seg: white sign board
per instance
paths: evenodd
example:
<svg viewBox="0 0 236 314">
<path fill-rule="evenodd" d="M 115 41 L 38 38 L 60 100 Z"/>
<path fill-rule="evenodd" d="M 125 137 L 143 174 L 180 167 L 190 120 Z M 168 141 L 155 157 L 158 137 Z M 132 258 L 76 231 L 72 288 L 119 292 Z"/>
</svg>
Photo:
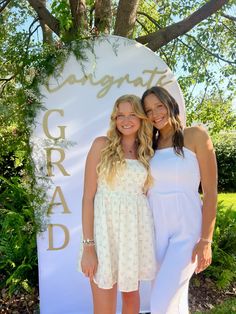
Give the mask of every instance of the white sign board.
<svg viewBox="0 0 236 314">
<path fill-rule="evenodd" d="M 72 54 L 66 63 L 62 73 L 55 78 L 49 78 L 48 86 L 42 86 L 43 104 L 46 109 L 39 112 L 36 120 L 37 124 L 32 138 L 33 150 L 33 157 L 38 167 L 41 176 L 47 176 L 50 180 L 47 190 L 48 199 L 53 205 L 49 210 L 46 229 L 38 238 L 39 275 L 40 295 L 40 314 L 92 314 L 92 299 L 88 279 L 76 270 L 81 239 L 81 203 L 83 188 L 83 180 L 85 159 L 91 144 L 95 137 L 105 134 L 108 127 L 110 114 L 115 101 L 120 96 L 124 94 L 135 94 L 139 96 L 148 88 L 155 85 L 160 85 L 166 88 L 176 99 L 180 106 L 182 121 L 185 121 L 184 103 L 181 91 L 172 73 L 165 63 L 152 51 L 134 41 L 115 36 L 109 36 L 95 40 L 93 49 L 89 48 L 85 51 L 86 61 L 78 61 Z M 141 284 L 141 311 L 149 311 L 149 305 L 150 283 Z M 118 314 L 121 308 L 119 296 L 118 309 Z"/>
</svg>

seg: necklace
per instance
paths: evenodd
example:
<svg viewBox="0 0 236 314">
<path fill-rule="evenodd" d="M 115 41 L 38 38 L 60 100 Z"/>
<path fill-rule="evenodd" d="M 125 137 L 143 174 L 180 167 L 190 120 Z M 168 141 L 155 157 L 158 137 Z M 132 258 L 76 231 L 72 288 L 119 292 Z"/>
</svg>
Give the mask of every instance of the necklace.
<svg viewBox="0 0 236 314">
<path fill-rule="evenodd" d="M 133 146 L 128 148 L 126 147 L 124 146 L 126 145 L 122 145 L 123 150 L 125 155 L 128 155 L 128 157 L 134 157 L 134 158 L 136 157 L 137 149 L 137 144 L 136 142 L 132 145 Z"/>
</svg>

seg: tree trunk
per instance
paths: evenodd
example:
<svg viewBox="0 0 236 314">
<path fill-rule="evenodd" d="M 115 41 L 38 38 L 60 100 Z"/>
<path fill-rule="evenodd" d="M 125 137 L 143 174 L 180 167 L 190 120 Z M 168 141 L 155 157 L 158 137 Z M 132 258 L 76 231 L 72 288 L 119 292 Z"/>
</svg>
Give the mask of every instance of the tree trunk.
<svg viewBox="0 0 236 314">
<path fill-rule="evenodd" d="M 69 0 L 70 4 L 73 26 L 71 30 L 72 34 L 76 35 L 79 29 L 83 30 L 88 28 L 86 13 L 86 1 L 84 0 Z"/>
<path fill-rule="evenodd" d="M 118 5 L 116 21 L 115 26 L 114 34 L 117 35 L 125 37 L 132 38 L 134 26 L 136 21 L 136 15 L 138 7 L 139 1 L 140 0 L 130 0 L 128 1 L 124 0 L 120 0 Z"/>
<path fill-rule="evenodd" d="M 95 26 L 99 33 L 102 32 L 106 34 L 108 34 L 110 33 L 111 21 L 112 14 L 111 7 L 111 0 L 96 0 L 95 5 Z"/>
<path fill-rule="evenodd" d="M 39 20 L 42 31 L 43 37 L 43 42 L 48 44 L 52 44 L 53 40 L 52 34 L 52 30 L 50 29 L 42 18 L 39 19 Z M 46 0 L 39 0 L 42 5 L 46 8 Z"/>
<path fill-rule="evenodd" d="M 59 21 L 47 10 L 46 6 L 43 5 L 41 1 L 35 0 L 27 0 L 37 13 L 39 17 L 40 20 L 44 21 L 44 22 L 53 32 L 59 36 L 60 36 L 60 28 Z"/>
</svg>

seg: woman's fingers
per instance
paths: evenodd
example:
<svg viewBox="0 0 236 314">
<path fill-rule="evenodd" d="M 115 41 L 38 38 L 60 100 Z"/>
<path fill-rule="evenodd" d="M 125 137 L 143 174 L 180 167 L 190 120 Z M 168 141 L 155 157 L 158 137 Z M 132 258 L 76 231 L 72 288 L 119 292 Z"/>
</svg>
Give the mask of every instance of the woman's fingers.
<svg viewBox="0 0 236 314">
<path fill-rule="evenodd" d="M 89 276 L 90 280 L 92 280 L 95 274 L 94 268 L 96 268 L 94 266 L 90 268 Z"/>
<path fill-rule="evenodd" d="M 200 258 L 196 269 L 195 273 L 199 273 L 207 268 L 211 263 L 211 257 L 210 259 Z"/>
<path fill-rule="evenodd" d="M 91 269 L 90 269 L 88 273 L 88 276 L 91 281 L 93 277 L 93 273 Z"/>
<path fill-rule="evenodd" d="M 211 258 L 207 258 L 209 259 L 206 259 L 204 265 L 204 269 L 205 269 L 210 265 L 212 261 Z"/>
<path fill-rule="evenodd" d="M 90 280 L 93 279 L 93 278 L 96 273 L 97 269 L 97 265 L 92 265 L 94 266 L 82 267 L 82 271 L 85 276 L 90 278 Z"/>
<path fill-rule="evenodd" d="M 193 250 L 192 257 L 192 262 L 194 263 L 196 260 L 197 257 L 197 266 L 195 272 L 196 274 L 204 270 L 210 265 L 212 260 L 211 248 L 209 245 L 209 243 L 205 243 L 201 241 L 200 240 L 195 246 Z"/>
</svg>

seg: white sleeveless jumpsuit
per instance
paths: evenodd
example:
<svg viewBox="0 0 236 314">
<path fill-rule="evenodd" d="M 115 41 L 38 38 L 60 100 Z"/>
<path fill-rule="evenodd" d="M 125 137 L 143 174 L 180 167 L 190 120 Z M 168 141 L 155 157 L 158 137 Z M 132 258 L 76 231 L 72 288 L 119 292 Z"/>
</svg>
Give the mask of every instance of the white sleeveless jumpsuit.
<svg viewBox="0 0 236 314">
<path fill-rule="evenodd" d="M 200 236 L 202 219 L 201 200 L 198 191 L 200 180 L 200 175 L 198 162 L 195 153 L 184 147 L 184 157 L 176 155 L 172 147 L 161 149 L 156 151 L 154 156 L 151 161 L 151 171 L 154 178 L 154 184 L 148 194 L 149 201 L 153 212 L 156 236 L 156 253 L 158 268 L 157 274 L 153 284 L 151 298 L 151 314 L 188 314 L 188 289 L 189 281 L 196 267 L 196 263 L 191 262 L 192 251 Z"/>
</svg>

